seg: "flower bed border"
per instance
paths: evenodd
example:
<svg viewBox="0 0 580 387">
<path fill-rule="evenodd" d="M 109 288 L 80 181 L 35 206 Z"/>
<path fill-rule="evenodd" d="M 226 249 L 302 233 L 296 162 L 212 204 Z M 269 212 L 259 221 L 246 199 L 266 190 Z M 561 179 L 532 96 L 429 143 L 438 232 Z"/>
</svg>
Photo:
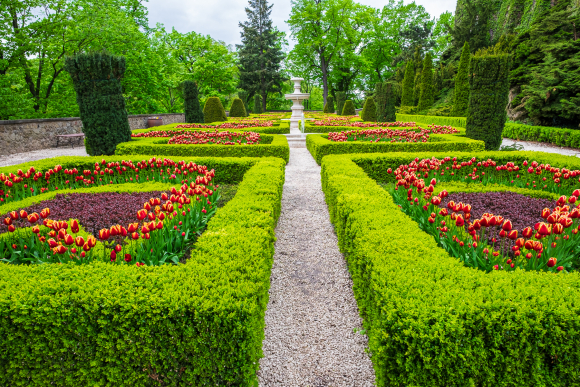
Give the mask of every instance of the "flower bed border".
<svg viewBox="0 0 580 387">
<path fill-rule="evenodd" d="M 495 272 L 488 274 L 466 267 L 438 246 L 433 238 L 421 230 L 416 222 L 400 211 L 386 191 L 365 172 L 384 168 L 386 164 L 401 164 L 401 158 L 423 158 L 441 154 L 395 154 L 327 156 L 322 163 L 322 183 L 332 222 L 335 227 L 341 251 L 345 254 L 354 283 L 354 291 L 369 339 L 378 386 L 403 385 L 441 386 L 458 385 L 528 385 L 531 380 L 543 385 L 564 386 L 578 384 L 577 364 L 580 360 L 580 308 L 575 301 L 580 294 L 580 274 L 559 275 L 520 271 L 511 273 Z M 469 158 L 473 156 L 499 158 L 521 153 L 535 153 L 535 159 L 548 158 L 548 154 L 532 152 L 486 152 L 480 153 L 444 155 Z"/>
<path fill-rule="evenodd" d="M 372 153 L 397 152 L 413 152 L 460 151 L 476 152 L 484 150 L 484 142 L 470 139 L 464 136 L 456 135 L 452 135 L 434 134 L 430 135 L 430 142 L 424 143 L 419 142 L 415 143 L 394 143 L 386 142 L 372 143 L 363 141 L 335 142 L 328 140 L 328 134 L 308 134 L 306 137 L 306 146 L 318 164 L 321 164 L 323 157 L 328 155 L 335 154 Z"/>
<path fill-rule="evenodd" d="M 262 134 L 290 134 L 290 123 L 287 121 L 273 120 L 273 127 L 253 127 L 242 129 L 218 129 L 219 131 L 223 131 L 227 130 L 232 131 L 250 131 Z M 176 126 L 181 125 L 189 125 L 186 123 L 174 123 L 161 126 L 154 127 L 146 129 L 140 129 L 132 131 L 132 133 L 141 133 L 150 131 L 155 130 L 170 130 L 175 129 Z M 218 125 L 226 123 L 233 123 L 230 121 L 226 121 L 224 122 L 214 122 L 210 124 L 200 124 L 203 125 Z M 190 129 L 199 131 L 208 130 L 213 130 L 210 128 L 202 128 L 198 129 Z"/>
<path fill-rule="evenodd" d="M 250 385 L 257 382 L 256 377 L 264 334 L 264 321 L 274 249 L 274 231 L 280 212 L 285 163 L 278 158 L 250 159 L 221 159 L 197 158 L 190 161 L 213 167 L 229 163 L 232 169 L 240 168 L 244 174 L 226 173 L 216 182 L 235 183 L 243 177 L 235 197 L 212 218 L 186 264 L 178 266 L 142 267 L 103 264 L 23 266 L 0 264 L 0 332 L 3 351 L 0 355 L 0 385 L 22 384 L 71 386 L 100 384 L 123 385 L 175 384 L 208 385 Z M 87 158 L 83 161 L 94 164 L 101 157 Z M 17 165 L 9 168 L 15 170 L 25 166 Z M 42 163 L 54 166 L 55 160 Z"/>
</svg>

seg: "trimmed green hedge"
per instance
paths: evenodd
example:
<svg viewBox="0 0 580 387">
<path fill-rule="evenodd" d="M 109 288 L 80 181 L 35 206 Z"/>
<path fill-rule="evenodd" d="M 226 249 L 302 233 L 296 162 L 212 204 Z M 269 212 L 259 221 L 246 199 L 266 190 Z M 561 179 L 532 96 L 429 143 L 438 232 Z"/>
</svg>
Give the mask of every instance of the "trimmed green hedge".
<svg viewBox="0 0 580 387">
<path fill-rule="evenodd" d="M 412 152 L 411 155 L 415 152 L 458 151 L 464 151 L 475 152 L 484 150 L 484 143 L 481 141 L 472 140 L 464 136 L 454 135 L 430 135 L 430 142 L 424 143 L 392 143 L 386 142 L 374 143 L 362 141 L 334 142 L 328 140 L 328 135 L 316 134 L 309 134 L 306 138 L 306 146 L 318 164 L 322 162 L 323 157 L 332 154 L 373 153 L 398 152 Z"/>
<path fill-rule="evenodd" d="M 414 115 L 396 114 L 397 121 L 406 122 L 410 122 L 448 126 L 465 128 L 466 124 L 466 117 L 454 117 L 434 116 Z"/>
<path fill-rule="evenodd" d="M 520 271 L 486 273 L 466 267 L 438 247 L 434 239 L 425 233 L 393 203 L 390 195 L 354 163 L 351 156 L 328 156 L 322 163 L 322 183 L 332 222 L 335 227 L 341 251 L 345 254 L 354 284 L 354 291 L 367 334 L 378 386 L 570 386 L 579 384 L 580 340 L 580 306 L 576 301 L 580 295 L 580 275 L 576 273 L 564 275 Z M 375 155 L 356 155 L 371 159 Z"/>
<path fill-rule="evenodd" d="M 0 386 L 29 385 L 87 386 L 220 385 L 257 385 L 257 373 L 264 334 L 264 322 L 274 250 L 274 231 L 280 212 L 285 163 L 279 158 L 254 160 L 254 165 L 247 171 L 235 197 L 212 218 L 207 229 L 197 242 L 190 258 L 185 265 L 140 268 L 100 263 L 85 265 L 0 265 L 0 342 L 3 350 L 0 354 Z"/>
<path fill-rule="evenodd" d="M 281 122 L 273 122 L 273 127 L 254 127 L 243 129 L 217 129 L 220 131 L 249 131 L 258 133 L 263 134 L 290 134 L 290 124 L 286 120 Z M 152 128 L 144 129 L 138 129 L 133 131 L 133 133 L 139 133 L 152 131 L 165 130 L 187 130 L 189 129 L 176 129 L 176 126 L 181 125 L 188 125 L 183 123 L 172 123 L 174 124 L 169 124 Z M 188 130 L 196 131 L 211 131 L 211 128 L 191 128 Z M 215 122 L 206 125 L 219 125 L 225 122 Z M 226 123 L 230 124 L 235 125 L 235 123 L 230 121 Z"/>
<path fill-rule="evenodd" d="M 288 142 L 285 136 L 277 135 L 263 135 L 261 136 L 266 144 L 252 145 L 223 145 L 211 144 L 191 145 L 167 144 L 168 138 L 136 138 L 129 142 L 118 144 L 115 155 L 144 155 L 167 156 L 194 156 L 217 157 L 279 157 L 289 162 L 289 147 Z"/>
</svg>

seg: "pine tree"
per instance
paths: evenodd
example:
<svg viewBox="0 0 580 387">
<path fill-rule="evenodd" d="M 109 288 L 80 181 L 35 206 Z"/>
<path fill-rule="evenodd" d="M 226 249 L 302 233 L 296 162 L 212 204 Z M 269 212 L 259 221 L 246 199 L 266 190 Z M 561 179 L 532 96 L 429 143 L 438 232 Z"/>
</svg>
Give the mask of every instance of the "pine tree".
<svg viewBox="0 0 580 387">
<path fill-rule="evenodd" d="M 455 79 L 454 100 L 454 104 L 451 113 L 452 116 L 459 117 L 465 117 L 467 114 L 467 109 L 469 101 L 469 70 L 471 54 L 470 51 L 469 43 L 465 42 L 461 55 L 461 57 L 457 75 Z"/>
<path fill-rule="evenodd" d="M 344 105 L 346 101 L 346 92 L 338 91 L 337 90 L 336 95 L 337 106 L 336 113 L 338 115 L 342 115 L 342 112 L 344 108 Z"/>
<path fill-rule="evenodd" d="M 256 94 L 254 97 L 254 101 L 252 113 L 255 114 L 261 114 L 262 112 L 262 103 L 260 95 Z"/>
<path fill-rule="evenodd" d="M 201 108 L 199 100 L 198 87 L 196 82 L 189 80 L 187 80 L 182 83 L 184 97 L 184 101 L 185 123 L 204 123 L 204 119 L 203 112 Z"/>
<path fill-rule="evenodd" d="M 396 121 L 396 111 L 395 107 L 396 97 L 394 87 L 394 83 L 387 81 L 386 82 L 378 83 L 376 85 L 375 92 L 376 110 L 376 114 L 377 122 L 392 122 Z"/>
<path fill-rule="evenodd" d="M 363 107 L 363 109 L 360 116 L 363 121 L 374 122 L 378 121 L 377 120 L 377 108 L 373 97 L 368 97 L 370 98 L 367 98 Z"/>
<path fill-rule="evenodd" d="M 401 106 L 414 106 L 414 96 L 415 74 L 415 69 L 413 61 L 408 61 L 406 66 L 405 73 L 403 81 L 403 85 L 401 101 Z"/>
<path fill-rule="evenodd" d="M 241 34 L 242 44 L 237 46 L 239 59 L 239 87 L 250 92 L 250 95 L 257 94 L 261 96 L 262 106 L 261 111 L 266 111 L 267 98 L 268 92 L 281 92 L 284 78 L 281 72 L 281 63 L 285 56 L 278 43 L 279 33 L 272 25 L 271 14 L 272 5 L 268 5 L 268 0 L 249 0 L 249 7 L 245 8 L 248 21 L 239 24 L 242 30 Z"/>
<path fill-rule="evenodd" d="M 427 110 L 432 106 L 434 101 L 433 88 L 433 65 L 431 55 L 428 51 L 425 57 L 423 64 L 423 68 L 421 74 L 421 84 L 420 97 L 418 107 L 419 111 Z"/>
<path fill-rule="evenodd" d="M 420 97 L 421 89 L 421 73 L 422 72 L 418 71 L 415 76 L 414 82 L 413 99 L 413 106 L 418 106 Z"/>
</svg>

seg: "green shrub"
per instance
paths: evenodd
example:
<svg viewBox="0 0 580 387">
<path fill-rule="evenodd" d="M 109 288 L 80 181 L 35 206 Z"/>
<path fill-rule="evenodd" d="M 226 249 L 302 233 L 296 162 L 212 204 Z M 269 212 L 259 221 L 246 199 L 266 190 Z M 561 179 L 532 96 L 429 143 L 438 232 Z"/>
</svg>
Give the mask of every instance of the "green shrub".
<svg viewBox="0 0 580 387">
<path fill-rule="evenodd" d="M 246 91 L 239 91 L 238 94 L 238 96 L 243 102 L 246 113 L 246 117 L 249 116 L 249 111 L 250 113 L 248 102 L 249 93 Z"/>
<path fill-rule="evenodd" d="M 469 82 L 470 60 L 471 56 L 469 43 L 466 41 L 462 50 L 458 71 L 455 79 L 454 100 L 453 108 L 451 114 L 452 116 L 461 117 L 467 116 L 467 112 L 469 101 L 469 97 L 470 89 Z"/>
<path fill-rule="evenodd" d="M 472 140 L 464 136 L 454 135 L 430 135 L 430 142 L 424 143 L 420 142 L 414 143 L 408 143 L 404 142 L 398 143 L 383 142 L 375 143 L 358 141 L 340 142 L 335 142 L 328 140 L 328 135 L 318 134 L 308 134 L 306 137 L 306 147 L 319 165 L 325 156 L 333 154 L 376 153 L 395 152 L 412 152 L 411 154 L 418 152 L 455 151 L 462 151 L 475 152 L 484 150 L 484 142 Z M 356 128 L 348 128 L 352 130 Z"/>
<path fill-rule="evenodd" d="M 130 140 L 131 133 L 121 83 L 126 67 L 125 58 L 102 53 L 80 53 L 75 56 L 66 58 L 64 69 L 70 74 L 76 94 L 76 99 L 79 106 L 81 120 L 83 124 L 83 130 L 91 154 L 100 155 L 114 155 L 116 144 Z"/>
<path fill-rule="evenodd" d="M 284 162 L 279 159 L 261 159 L 246 172 L 235 197 L 217 212 L 196 244 L 189 260 L 183 265 L 159 267 L 141 267 L 102 264 L 21 266 L 4 264 L 0 266 L 2 284 L 0 334 L 3 351 L 0 357 L 0 384 L 6 386 L 26 385 L 33 386 L 55 385 L 63 386 L 110 385 L 120 386 L 185 385 L 255 385 L 264 334 L 264 317 L 267 304 L 275 240 L 274 231 L 280 212 L 282 190 L 284 181 Z"/>
<path fill-rule="evenodd" d="M 413 122 L 425 124 L 434 124 L 438 125 L 458 127 L 465 128 L 466 124 L 466 118 L 462 117 L 454 117 L 432 116 L 418 115 L 406 114 L 402 114 L 398 113 L 396 116 L 397 121 L 406 122 Z"/>
<path fill-rule="evenodd" d="M 433 82 L 433 65 L 431 55 L 428 51 L 425 57 L 421 74 L 420 96 L 418 106 L 419 110 L 424 110 L 428 109 L 432 106 L 434 101 Z"/>
<path fill-rule="evenodd" d="M 248 116 L 246 111 L 242 100 L 238 98 L 235 98 L 232 103 L 229 113 L 229 117 L 244 117 Z"/>
<path fill-rule="evenodd" d="M 395 105 L 396 97 L 393 83 L 389 82 L 376 83 L 375 93 L 376 105 L 376 112 L 377 122 L 392 122 L 396 121 L 396 113 Z"/>
<path fill-rule="evenodd" d="M 342 115 L 343 110 L 345 102 L 346 102 L 346 92 L 338 91 L 336 93 L 336 103 L 337 101 L 336 114 L 338 115 Z"/>
<path fill-rule="evenodd" d="M 220 122 L 227 121 L 226 113 L 221 101 L 218 97 L 211 97 L 206 100 L 203 112 L 204 118 L 205 123 Z"/>
<path fill-rule="evenodd" d="M 580 294 L 580 276 L 576 273 L 564 275 L 518 271 L 485 273 L 464 266 L 436 245 L 435 240 L 420 229 L 417 223 L 401 212 L 388 193 L 367 175 L 350 156 L 328 156 L 322 163 L 322 185 L 340 247 L 347 260 L 360 313 L 363 318 L 378 386 L 524 386 L 535 384 L 563 387 L 578 384 L 576 365 L 580 362 L 580 351 L 576 344 L 580 339 L 580 307 L 576 302 Z M 385 155 L 354 155 L 355 158 L 377 159 Z M 372 169 L 382 169 L 384 165 L 374 165 Z M 410 154 L 398 154 L 407 157 L 416 157 Z M 526 359 L 513 362 L 505 359 Z"/>
<path fill-rule="evenodd" d="M 262 101 L 260 95 L 256 94 L 254 97 L 254 104 L 252 113 L 255 114 L 261 114 L 262 112 Z"/>
<path fill-rule="evenodd" d="M 289 160 L 289 149 L 288 142 L 285 136 L 279 135 L 261 135 L 262 139 L 262 144 L 245 146 L 239 145 L 199 144 L 184 145 L 178 144 L 167 144 L 168 138 L 140 138 L 117 145 L 116 155 L 139 155 L 205 157 L 279 157 L 288 162 Z"/>
<path fill-rule="evenodd" d="M 345 116 L 351 116 L 356 115 L 355 107 L 354 106 L 353 102 L 350 100 L 346 100 L 344 104 L 344 106 L 342 110 L 342 115 Z"/>
<path fill-rule="evenodd" d="M 372 122 L 376 122 L 377 120 L 377 107 L 375 103 L 374 98 L 370 97 L 366 99 L 366 100 L 360 115 L 362 120 L 365 121 Z"/>
<path fill-rule="evenodd" d="M 406 106 L 415 106 L 414 100 L 415 78 L 415 70 L 414 63 L 412 60 L 408 60 L 406 67 L 403 82 L 403 87 L 401 101 L 401 107 Z"/>
<path fill-rule="evenodd" d="M 199 98 L 198 87 L 196 82 L 189 80 L 183 82 L 184 103 L 185 121 L 187 123 L 204 123 L 204 114 L 202 110 L 200 105 Z"/>
<path fill-rule="evenodd" d="M 507 117 L 506 107 L 508 103 L 510 58 L 508 54 L 490 54 L 483 51 L 478 53 L 471 59 L 470 68 L 470 94 L 468 111 L 466 123 L 466 135 L 471 138 L 484 141 L 488 150 L 498 150 L 502 141 L 502 133 Z"/>
<path fill-rule="evenodd" d="M 334 98 L 330 95 L 328 95 L 327 98 L 327 103 L 325 106 L 326 110 L 327 109 L 326 113 L 333 114 L 331 113 L 335 113 Z"/>
</svg>

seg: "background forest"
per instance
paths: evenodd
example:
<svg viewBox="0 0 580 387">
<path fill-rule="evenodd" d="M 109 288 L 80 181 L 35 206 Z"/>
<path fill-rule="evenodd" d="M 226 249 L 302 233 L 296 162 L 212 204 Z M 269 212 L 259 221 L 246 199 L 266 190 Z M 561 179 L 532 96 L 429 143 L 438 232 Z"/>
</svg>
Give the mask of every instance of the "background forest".
<svg viewBox="0 0 580 387">
<path fill-rule="evenodd" d="M 0 13 L 0 119 L 63 117 L 79 115 L 70 76 L 63 69 L 65 57 L 81 52 L 102 50 L 127 57 L 127 68 L 123 88 L 129 114 L 151 114 L 183 111 L 182 82 L 189 79 L 197 82 L 202 102 L 210 96 L 218 96 L 227 108 L 238 95 L 252 108 L 255 101 L 260 101 L 263 109 L 287 109 L 290 105 L 282 96 L 293 89 L 288 80 L 291 75 L 304 77 L 303 91 L 313 94 L 305 108 L 321 110 L 329 97 L 343 91 L 360 108 L 379 82 L 391 82 L 396 92 L 399 113 L 440 115 L 464 115 L 460 106 L 454 109 L 456 81 L 465 78 L 458 76 L 462 49 L 472 54 L 488 46 L 511 54 L 509 119 L 524 123 L 577 128 L 580 120 L 580 0 L 459 0 L 454 14 L 429 15 L 422 6 L 389 0 L 381 10 L 363 5 L 353 0 L 292 0 L 292 10 L 287 21 L 291 32 L 290 37 L 273 26 L 269 17 L 271 8 L 265 1 L 251 0 L 247 20 L 239 24 L 243 43 L 234 47 L 193 31 L 183 34 L 160 25 L 149 27 L 146 8 L 140 0 L 4 0 Z M 422 73 L 432 71 L 432 95 L 420 104 Z"/>
</svg>

